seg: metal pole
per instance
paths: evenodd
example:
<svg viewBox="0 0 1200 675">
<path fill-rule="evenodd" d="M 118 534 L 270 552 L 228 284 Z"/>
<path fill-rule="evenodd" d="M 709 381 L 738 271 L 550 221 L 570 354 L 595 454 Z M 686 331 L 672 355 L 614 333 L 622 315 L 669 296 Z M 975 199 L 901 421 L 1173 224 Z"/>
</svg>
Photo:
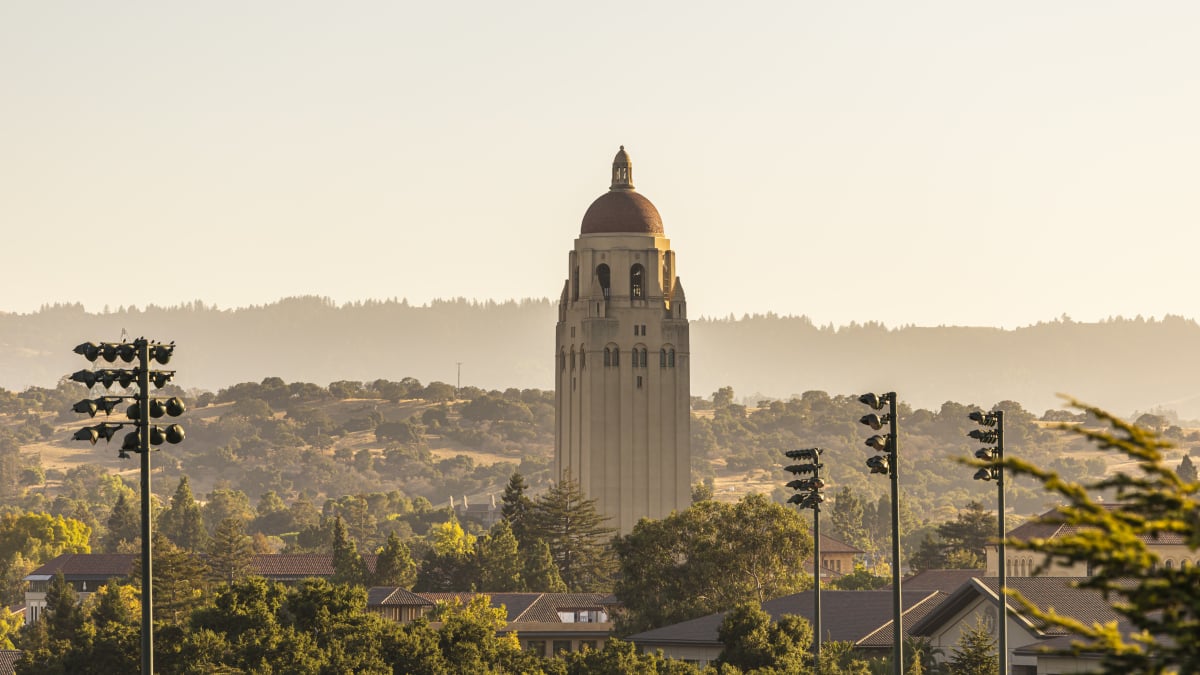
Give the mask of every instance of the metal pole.
<svg viewBox="0 0 1200 675">
<path fill-rule="evenodd" d="M 1002 464 L 997 468 L 998 504 L 998 526 L 999 532 L 998 555 L 998 570 L 1000 613 L 998 654 L 999 660 L 999 674 L 1004 675 L 1008 674 L 1007 628 L 1006 567 L 1005 532 L 1005 513 L 1004 470 Z M 994 413 L 997 421 L 997 438 L 996 455 L 998 463 L 1003 461 L 1004 445 L 1004 428 L 1003 411 L 997 409 Z"/>
<path fill-rule="evenodd" d="M 814 670 L 819 675 L 820 671 L 820 658 L 822 637 L 821 586 L 821 569 L 822 569 L 819 519 L 820 507 L 819 502 L 814 501 L 813 508 L 814 556 L 814 623 L 815 633 Z"/>
<path fill-rule="evenodd" d="M 139 439 L 141 491 L 141 537 L 142 541 L 141 600 L 142 606 L 141 633 L 142 675 L 153 675 L 153 612 L 151 522 L 151 496 L 149 410 L 149 340 L 140 339 L 135 342 L 139 359 L 138 382 L 138 402 L 139 418 L 137 424 Z"/>
<path fill-rule="evenodd" d="M 893 556 L 893 614 L 894 642 L 893 655 L 894 663 L 893 672 L 903 675 L 904 671 L 903 652 L 903 629 L 901 599 L 901 560 L 899 526 L 898 454 L 897 417 L 897 396 L 894 391 L 887 394 L 889 405 L 889 439 L 891 454 L 890 468 L 891 488 L 891 504 Z"/>
</svg>

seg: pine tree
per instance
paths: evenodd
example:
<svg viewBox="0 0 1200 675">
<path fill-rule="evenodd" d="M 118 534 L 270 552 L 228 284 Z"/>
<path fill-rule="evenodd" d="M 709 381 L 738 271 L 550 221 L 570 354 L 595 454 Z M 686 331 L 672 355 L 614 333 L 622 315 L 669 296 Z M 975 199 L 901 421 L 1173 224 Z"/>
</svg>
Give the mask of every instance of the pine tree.
<svg viewBox="0 0 1200 675">
<path fill-rule="evenodd" d="M 140 517 L 126 498 L 125 492 L 121 491 L 106 523 L 108 531 L 103 543 L 103 552 L 108 553 L 116 553 L 120 551 L 123 545 L 128 546 L 140 542 Z"/>
<path fill-rule="evenodd" d="M 67 581 L 60 570 L 54 576 L 48 586 L 45 598 L 46 603 L 45 612 L 50 641 L 72 641 L 76 639 L 76 635 L 83 623 L 83 616 L 77 593 L 71 584 Z"/>
<path fill-rule="evenodd" d="M 366 566 L 353 541 L 349 537 L 345 526 L 340 516 L 335 518 L 333 527 L 332 548 L 332 565 L 334 574 L 331 579 L 331 583 L 358 586 L 365 586 L 368 575 Z"/>
<path fill-rule="evenodd" d="M 159 516 L 158 525 L 159 532 L 168 538 L 177 546 L 188 551 L 200 551 L 206 549 L 207 533 L 204 526 L 201 507 L 196 503 L 186 476 L 182 476 L 171 501 L 171 506 Z"/>
<path fill-rule="evenodd" d="M 523 549 L 523 565 L 522 578 L 527 591 L 533 592 L 562 593 L 567 592 L 567 587 L 563 581 L 546 542 L 541 539 L 537 539 Z"/>
<path fill-rule="evenodd" d="M 209 562 L 214 578 L 227 583 L 231 583 L 247 575 L 250 571 L 253 556 L 252 539 L 246 535 L 243 521 L 235 517 L 227 517 L 218 524 L 209 549 Z"/>
<path fill-rule="evenodd" d="M 156 533 L 152 539 L 153 571 L 153 601 L 155 620 L 179 624 L 186 619 L 191 610 L 203 604 L 211 573 L 204 561 L 196 554 L 182 549 L 164 536 Z M 141 574 L 141 555 L 135 561 L 132 577 L 135 587 L 140 588 Z"/>
<path fill-rule="evenodd" d="M 1189 456 L 1185 455 L 1178 466 L 1176 472 L 1181 480 L 1187 483 L 1195 483 L 1198 479 L 1198 474 L 1197 469 Z"/>
<path fill-rule="evenodd" d="M 507 520 L 500 520 L 492 529 L 488 535 L 476 540 L 476 566 L 479 571 L 479 592 L 517 592 L 526 590 L 521 576 L 522 562 L 519 553 L 517 540 Z"/>
<path fill-rule="evenodd" d="M 981 622 L 963 631 L 958 642 L 952 651 L 952 657 L 950 661 L 951 669 L 956 675 L 996 675 L 998 671 L 998 658 L 996 652 L 996 641 L 988 630 Z"/>
<path fill-rule="evenodd" d="M 523 476 L 518 472 L 514 472 L 506 485 L 502 499 L 502 516 L 509 524 L 514 535 L 522 547 L 530 543 L 528 538 L 529 530 L 529 515 L 532 509 L 533 502 L 526 494 L 528 488 Z"/>
<path fill-rule="evenodd" d="M 375 573 L 373 577 L 372 585 L 377 586 L 400 587 L 406 589 L 411 589 L 416 581 L 417 573 L 416 564 L 407 545 L 398 538 L 396 534 L 392 532 L 377 556 Z"/>
<path fill-rule="evenodd" d="M 563 581 L 570 592 L 605 592 L 610 590 L 616 566 L 616 560 L 609 542 L 615 530 L 604 525 L 606 518 L 597 512 L 594 499 L 586 499 L 577 481 L 567 475 L 534 503 L 530 514 L 531 532 L 547 544 Z"/>
</svg>

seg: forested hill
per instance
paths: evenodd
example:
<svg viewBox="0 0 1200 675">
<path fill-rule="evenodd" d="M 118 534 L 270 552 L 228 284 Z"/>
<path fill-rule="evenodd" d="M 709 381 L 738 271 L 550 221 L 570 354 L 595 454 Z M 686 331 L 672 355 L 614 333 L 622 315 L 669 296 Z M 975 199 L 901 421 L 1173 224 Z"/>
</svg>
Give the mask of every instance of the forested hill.
<svg viewBox="0 0 1200 675">
<path fill-rule="evenodd" d="M 1064 319 L 1012 330 L 958 327 L 886 327 L 876 324 L 820 328 L 804 317 L 766 316 L 694 320 L 692 331 L 692 393 L 706 395 L 723 386 L 732 386 L 740 397 L 758 393 L 776 398 L 811 390 L 842 392 L 895 389 L 906 402 L 930 408 L 948 400 L 985 404 L 1014 399 L 1033 411 L 1060 406 L 1059 391 L 1121 413 L 1164 408 L 1191 419 L 1200 417 L 1200 325 L 1178 316 L 1160 320 L 1114 319 L 1098 323 L 1079 323 Z M 121 331 L 179 343 L 172 365 L 179 370 L 178 384 L 215 391 L 231 384 L 270 377 L 323 383 L 337 380 L 416 379 L 455 383 L 458 363 L 462 362 L 462 383 L 487 388 L 551 388 L 555 304 L 545 299 L 504 302 L 439 301 L 417 307 L 398 300 L 335 304 L 325 298 L 301 296 L 264 306 L 222 310 L 198 302 L 180 307 L 130 309 L 88 314 L 81 305 L 55 305 L 31 314 L 0 314 L 0 387 L 19 390 L 29 385 L 52 386 L 59 378 L 87 364 L 70 350 L 81 341 L 119 339 Z"/>
</svg>

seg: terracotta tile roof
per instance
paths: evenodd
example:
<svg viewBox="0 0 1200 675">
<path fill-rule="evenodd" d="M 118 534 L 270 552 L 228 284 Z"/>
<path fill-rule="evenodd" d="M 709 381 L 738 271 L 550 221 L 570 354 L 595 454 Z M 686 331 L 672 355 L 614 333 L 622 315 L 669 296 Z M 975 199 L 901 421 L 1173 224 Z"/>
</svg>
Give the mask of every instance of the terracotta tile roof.
<svg viewBox="0 0 1200 675">
<path fill-rule="evenodd" d="M 1082 529 L 1080 526 L 1063 524 L 1055 521 L 1061 520 L 1062 516 L 1057 509 L 1052 509 L 1011 530 L 1007 533 L 1009 537 L 1026 541 L 1034 539 L 1052 539 L 1074 535 Z M 1145 542 L 1160 545 L 1186 545 L 1186 537 L 1180 533 L 1169 532 L 1160 534 L 1156 537 L 1142 537 Z M 1117 510 L 1122 508 L 1122 504 L 1107 504 L 1103 507 L 1109 510 Z"/>
<path fill-rule="evenodd" d="M 368 589 L 367 606 L 432 606 L 432 602 L 403 588 L 395 587 L 373 587 Z"/>
<path fill-rule="evenodd" d="M 849 553 L 860 554 L 864 552 L 844 542 L 822 534 L 820 538 L 820 542 L 822 554 L 835 553 Z"/>
<path fill-rule="evenodd" d="M 13 675 L 15 672 L 15 665 L 23 653 L 19 650 L 0 650 L 0 675 Z"/>
<path fill-rule="evenodd" d="M 890 646 L 890 626 L 892 614 L 892 593 L 888 591 L 822 591 L 822 631 L 827 640 L 858 642 L 876 633 L 886 626 Z M 632 635 L 629 639 L 637 644 L 696 644 L 719 645 L 718 630 L 726 613 L 722 612 Z M 799 615 L 811 621 L 813 617 L 813 592 L 808 591 L 764 602 L 761 607 L 776 620 L 784 614 Z M 902 591 L 902 603 L 906 618 L 917 607 L 924 604 L 936 605 L 945 595 L 934 592 Z"/>
<path fill-rule="evenodd" d="M 63 554 L 37 568 L 26 577 L 51 577 L 60 572 L 67 576 L 78 578 L 101 578 L 105 579 L 131 575 L 136 556 L 132 554 Z"/>
</svg>

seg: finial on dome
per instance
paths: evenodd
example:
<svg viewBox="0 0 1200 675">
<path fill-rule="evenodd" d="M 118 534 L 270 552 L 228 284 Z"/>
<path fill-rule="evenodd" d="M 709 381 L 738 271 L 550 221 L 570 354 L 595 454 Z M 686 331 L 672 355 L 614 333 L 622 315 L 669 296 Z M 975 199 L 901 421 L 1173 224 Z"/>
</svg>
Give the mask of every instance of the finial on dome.
<svg viewBox="0 0 1200 675">
<path fill-rule="evenodd" d="M 616 155 L 613 162 L 611 190 L 630 190 L 635 189 L 632 180 L 632 168 L 630 159 L 622 144 L 619 151 Z"/>
</svg>

